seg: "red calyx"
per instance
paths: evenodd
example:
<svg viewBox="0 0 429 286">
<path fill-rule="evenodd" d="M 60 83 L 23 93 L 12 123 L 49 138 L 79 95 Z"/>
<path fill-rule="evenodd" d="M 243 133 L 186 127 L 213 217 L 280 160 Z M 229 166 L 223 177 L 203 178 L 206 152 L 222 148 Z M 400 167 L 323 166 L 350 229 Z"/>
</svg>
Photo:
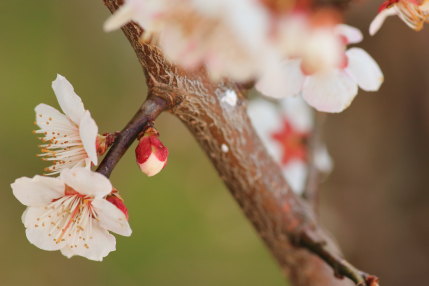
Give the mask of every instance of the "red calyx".
<svg viewBox="0 0 429 286">
<path fill-rule="evenodd" d="M 127 219 L 127 221 L 129 217 L 128 212 L 128 210 L 125 205 L 117 190 L 113 190 L 112 193 L 107 196 L 106 199 L 108 201 L 117 207 L 119 210 L 123 212 Z"/>
<path fill-rule="evenodd" d="M 136 158 L 138 164 L 141 164 L 147 161 L 147 160 L 152 153 L 161 161 L 166 161 L 168 156 L 168 150 L 159 139 L 157 131 L 155 134 L 150 130 L 148 130 L 143 137 L 141 137 L 138 145 L 135 150 Z M 152 129 L 154 128 L 149 128 Z"/>
</svg>

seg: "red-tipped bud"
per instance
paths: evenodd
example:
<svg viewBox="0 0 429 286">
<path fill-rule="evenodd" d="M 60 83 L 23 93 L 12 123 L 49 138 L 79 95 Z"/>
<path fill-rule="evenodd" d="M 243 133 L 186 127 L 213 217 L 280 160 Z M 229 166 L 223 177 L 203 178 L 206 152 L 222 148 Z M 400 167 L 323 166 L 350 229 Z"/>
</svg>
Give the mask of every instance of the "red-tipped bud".
<svg viewBox="0 0 429 286">
<path fill-rule="evenodd" d="M 128 214 L 128 210 L 125 205 L 122 198 L 116 189 L 113 189 L 111 193 L 110 194 L 106 196 L 106 200 L 113 204 L 114 205 L 121 211 L 123 212 L 127 219 L 129 218 Z"/>
<path fill-rule="evenodd" d="M 139 143 L 135 151 L 136 155 L 136 160 L 142 172 L 149 176 L 155 175 L 161 171 L 165 166 L 167 162 L 168 154 L 168 150 L 162 143 L 159 139 L 159 134 L 153 127 L 147 129 L 144 135 L 140 138 Z"/>
</svg>

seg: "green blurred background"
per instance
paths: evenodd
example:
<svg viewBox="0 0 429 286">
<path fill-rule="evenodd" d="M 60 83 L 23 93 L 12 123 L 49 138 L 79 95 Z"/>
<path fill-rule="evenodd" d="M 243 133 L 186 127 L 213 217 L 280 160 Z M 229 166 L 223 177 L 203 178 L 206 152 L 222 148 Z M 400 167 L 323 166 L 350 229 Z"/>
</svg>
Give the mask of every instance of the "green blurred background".
<svg viewBox="0 0 429 286">
<path fill-rule="evenodd" d="M 132 116 L 146 95 L 142 71 L 129 44 L 120 31 L 109 34 L 102 32 L 102 24 L 109 14 L 101 1 L 0 1 L 0 65 L 1 135 L 0 183 L 2 192 L 0 214 L 0 285 L 123 285 L 262 285 L 283 285 L 283 278 L 275 263 L 224 187 L 206 158 L 189 133 L 176 118 L 168 114 L 162 115 L 156 124 L 170 152 L 169 164 L 159 175 L 149 178 L 142 174 L 135 163 L 132 148 L 113 172 L 112 181 L 120 191 L 129 209 L 133 235 L 128 238 L 117 236 L 117 249 L 102 262 L 92 262 L 80 257 L 67 259 L 58 252 L 45 252 L 27 242 L 20 218 L 24 208 L 13 196 L 9 185 L 16 177 L 37 175 L 46 164 L 36 157 L 38 141 L 33 134 L 34 107 L 41 102 L 58 107 L 51 85 L 57 73 L 66 76 L 96 120 L 101 132 L 120 130 Z"/>
<path fill-rule="evenodd" d="M 123 285 L 226 285 L 285 285 L 281 272 L 222 184 L 205 156 L 179 121 L 168 114 L 162 115 L 157 124 L 162 139 L 170 151 L 169 164 L 163 172 L 151 179 L 142 175 L 135 164 L 132 149 L 113 172 L 112 180 L 123 196 L 129 209 L 133 235 L 128 238 L 117 236 L 117 251 L 112 253 L 102 262 L 93 262 L 77 257 L 68 260 L 58 252 L 45 252 L 27 243 L 20 217 L 24 207 L 13 196 L 9 185 L 16 177 L 39 174 L 46 165 L 36 157 L 38 140 L 33 136 L 34 107 L 41 102 L 58 107 L 50 85 L 58 72 L 69 79 L 98 123 L 102 133 L 121 129 L 145 97 L 145 86 L 141 69 L 130 46 L 120 31 L 106 35 L 102 30 L 102 24 L 109 14 L 101 1 L 3 0 L 0 5 L 0 130 L 2 134 L 0 168 L 1 205 L 0 210 L 0 285 Z M 378 94 L 366 95 L 362 91 L 351 107 L 342 114 L 329 116 L 326 127 L 326 138 L 335 163 L 335 170 L 323 186 L 321 213 L 325 226 L 335 234 L 349 259 L 359 267 L 380 276 L 384 285 L 424 285 L 429 267 L 429 194 L 428 190 L 429 164 L 429 96 L 428 87 L 429 31 L 414 33 L 397 19 L 389 19 L 377 37 L 370 38 L 366 31 L 380 1 L 357 1 L 347 15 L 349 23 L 365 31 L 366 38 L 362 46 L 377 59 L 386 76 L 385 84 Z"/>
</svg>

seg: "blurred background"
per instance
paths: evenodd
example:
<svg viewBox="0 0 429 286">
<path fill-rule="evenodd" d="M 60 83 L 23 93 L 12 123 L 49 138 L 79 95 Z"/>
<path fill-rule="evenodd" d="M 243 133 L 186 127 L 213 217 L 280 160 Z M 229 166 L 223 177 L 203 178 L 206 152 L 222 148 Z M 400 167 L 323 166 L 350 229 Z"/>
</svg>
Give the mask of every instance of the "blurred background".
<svg viewBox="0 0 429 286">
<path fill-rule="evenodd" d="M 163 172 L 151 179 L 142 175 L 135 164 L 132 149 L 113 172 L 112 181 L 121 192 L 129 209 L 133 235 L 128 238 L 117 236 L 117 251 L 112 253 L 102 262 L 92 262 L 79 257 L 67 259 L 58 252 L 48 252 L 37 249 L 26 240 L 20 217 L 25 208 L 13 197 L 9 184 L 22 175 L 32 177 L 47 165 L 36 157 L 38 141 L 33 134 L 34 107 L 41 102 L 58 107 L 50 85 L 58 72 L 70 80 L 97 122 L 101 132 L 120 130 L 146 95 L 141 69 L 130 46 L 120 31 L 106 35 L 102 30 L 102 24 L 109 14 L 101 1 L 33 1 L 0 1 L 0 130 L 3 139 L 0 143 L 0 185 L 2 192 L 0 214 L 0 285 L 77 285 L 169 285 L 285 285 L 281 272 L 234 202 L 196 143 L 180 122 L 168 114 L 162 115 L 157 124 L 162 139 L 170 151 L 169 164 Z M 347 22 L 362 29 L 367 37 L 362 45 L 378 62 L 384 71 L 386 80 L 381 92 L 372 95 L 361 92 L 347 112 L 329 116 L 325 133 L 329 149 L 335 162 L 335 170 L 323 185 L 321 213 L 324 224 L 337 238 L 350 261 L 362 269 L 380 276 L 383 285 L 424 285 L 429 267 L 429 194 L 428 189 L 429 167 L 429 68 L 429 28 L 417 34 L 395 18 L 389 19 L 377 37 L 370 38 L 366 31 L 380 1 L 356 1 L 347 14 Z"/>
</svg>

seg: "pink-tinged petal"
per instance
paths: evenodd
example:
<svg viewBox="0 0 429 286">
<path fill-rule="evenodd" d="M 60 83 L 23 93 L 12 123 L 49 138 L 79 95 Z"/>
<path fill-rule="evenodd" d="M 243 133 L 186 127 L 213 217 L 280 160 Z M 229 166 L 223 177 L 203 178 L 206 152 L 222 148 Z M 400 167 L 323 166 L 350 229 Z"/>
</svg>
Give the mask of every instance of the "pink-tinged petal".
<svg viewBox="0 0 429 286">
<path fill-rule="evenodd" d="M 363 36 L 360 30 L 354 27 L 344 24 L 340 24 L 335 27 L 336 34 L 337 33 L 345 37 L 347 41 L 347 44 L 353 44 L 361 42 L 363 40 Z"/>
<path fill-rule="evenodd" d="M 96 261 L 101 261 L 112 251 L 116 250 L 116 240 L 114 236 L 104 229 L 99 226 L 94 222 L 92 226 L 91 238 L 86 240 L 85 243 L 81 241 L 74 245 L 69 245 L 65 246 L 61 249 L 61 253 L 67 257 L 70 258 L 75 255 L 82 256 L 88 259 Z"/>
<path fill-rule="evenodd" d="M 57 250 L 63 247 L 65 243 L 56 243 L 51 233 L 51 230 L 53 226 L 49 224 L 42 224 L 39 220 L 46 212 L 46 208 L 34 207 L 29 207 L 26 211 L 23 216 L 23 221 L 26 228 L 26 236 L 30 243 L 43 250 L 52 251 Z"/>
<path fill-rule="evenodd" d="M 107 19 L 103 26 L 104 31 L 106 32 L 110 32 L 117 29 L 121 28 L 124 25 L 131 21 L 136 13 L 137 12 L 135 8 L 136 1 L 126 1 L 114 14 Z"/>
<path fill-rule="evenodd" d="M 83 146 L 89 158 L 94 165 L 97 165 L 98 161 L 96 146 L 96 142 L 98 133 L 98 126 L 94 120 L 91 116 L 89 111 L 86 111 L 81 120 L 79 126 L 79 132 Z"/>
<path fill-rule="evenodd" d="M 383 24 L 386 18 L 390 16 L 396 15 L 398 14 L 397 10 L 395 6 L 392 6 L 392 7 L 384 9 L 385 10 L 380 11 L 377 15 L 373 20 L 370 25 L 369 30 L 370 35 L 372 36 L 376 34 Z"/>
<path fill-rule="evenodd" d="M 56 79 L 52 83 L 52 87 L 54 91 L 60 106 L 63 111 L 75 124 L 79 124 L 79 123 L 85 112 L 84 106 L 80 97 L 74 92 L 74 88 L 66 78 L 58 74 Z"/>
<path fill-rule="evenodd" d="M 267 96 L 277 98 L 282 98 L 297 95 L 302 87 L 304 76 L 301 70 L 301 60 L 287 60 L 289 61 L 282 62 L 277 63 L 271 66 L 256 83 L 255 87 L 258 91 Z"/>
<path fill-rule="evenodd" d="M 11 184 L 12 189 L 15 196 L 21 203 L 27 206 L 38 207 L 43 206 L 49 204 L 53 200 L 58 198 L 64 195 L 65 188 L 63 182 L 57 178 L 53 178 L 41 176 L 36 176 L 32 178 L 23 177 L 16 179 L 14 183 Z"/>
<path fill-rule="evenodd" d="M 345 110 L 350 104 L 357 94 L 358 88 L 356 83 L 349 75 L 342 71 L 338 70 L 335 70 L 326 74 L 318 74 L 308 77 L 305 81 L 302 94 L 307 103 L 319 111 L 335 113 Z"/>
<path fill-rule="evenodd" d="M 312 130 L 314 123 L 313 112 L 309 105 L 304 101 L 302 97 L 298 96 L 296 97 L 292 97 L 286 98 L 280 101 L 281 107 L 281 112 L 293 126 L 294 129 L 301 132 L 309 132 Z"/>
<path fill-rule="evenodd" d="M 384 78 L 383 74 L 380 68 L 373 58 L 365 51 L 360 48 L 350 48 L 346 53 L 348 60 L 348 65 L 346 70 L 355 80 L 359 86 L 361 88 L 366 91 L 377 91 L 380 87 L 383 82 Z"/>
<path fill-rule="evenodd" d="M 105 196 L 113 190 L 112 186 L 109 180 L 103 175 L 99 173 L 90 170 L 86 168 L 78 167 L 71 169 L 66 169 L 61 172 L 60 177 L 64 182 L 64 183 L 72 188 L 77 192 L 85 195 L 92 196 L 96 198 L 100 198 Z"/>
<path fill-rule="evenodd" d="M 130 236 L 132 232 L 127 219 L 124 213 L 113 204 L 105 199 L 95 199 L 92 203 L 97 215 L 97 219 L 99 220 L 100 226 L 106 229 L 124 236 Z"/>
<path fill-rule="evenodd" d="M 281 129 L 283 123 L 282 119 L 278 114 L 279 111 L 276 108 L 274 104 L 266 100 L 257 99 L 249 102 L 247 110 L 249 116 L 253 126 L 255 129 L 258 135 L 266 147 L 270 155 L 274 158 L 281 158 L 282 154 L 282 151 L 278 144 L 273 140 L 271 139 L 271 135 L 276 131 Z"/>
</svg>

